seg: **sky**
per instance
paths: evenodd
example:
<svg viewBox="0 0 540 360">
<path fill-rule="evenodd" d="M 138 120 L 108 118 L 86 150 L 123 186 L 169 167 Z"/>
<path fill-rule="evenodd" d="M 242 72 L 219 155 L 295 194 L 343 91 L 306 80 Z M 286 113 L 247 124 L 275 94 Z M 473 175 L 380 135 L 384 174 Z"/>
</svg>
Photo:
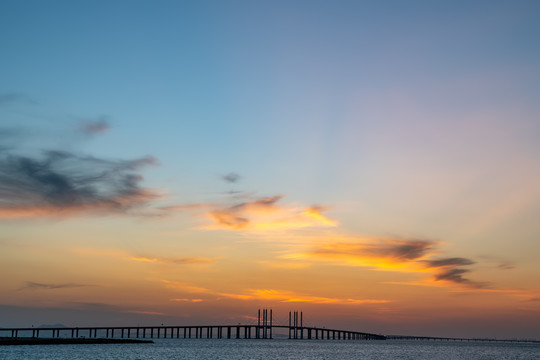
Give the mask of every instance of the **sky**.
<svg viewBox="0 0 540 360">
<path fill-rule="evenodd" d="M 0 327 L 25 327 L 59 323 L 67 326 L 253 324 L 258 308 L 272 308 L 277 323 L 287 323 L 289 311 L 303 311 L 305 324 L 385 334 L 463 337 L 540 338 L 540 90 L 540 1 L 313 1 L 71 1 L 3 0 L 0 11 Z"/>
</svg>

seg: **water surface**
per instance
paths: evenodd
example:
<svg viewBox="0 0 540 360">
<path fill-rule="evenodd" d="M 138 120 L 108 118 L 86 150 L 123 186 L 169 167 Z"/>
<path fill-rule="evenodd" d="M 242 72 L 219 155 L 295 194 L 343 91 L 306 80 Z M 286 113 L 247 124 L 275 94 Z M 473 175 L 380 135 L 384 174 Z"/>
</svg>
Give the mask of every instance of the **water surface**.
<svg viewBox="0 0 540 360">
<path fill-rule="evenodd" d="M 465 359 L 469 360 L 482 359 L 488 360 L 495 359 L 529 360 L 540 359 L 540 344 L 526 343 L 446 342 L 389 340 L 385 341 L 342 341 L 286 340 L 188 339 L 155 339 L 153 344 L 67 345 L 21 346 L 0 346 L 0 359 L 55 359 L 59 360 L 88 359 L 231 359 L 336 359 L 344 360 L 357 359 L 379 359 L 384 360 L 393 359 L 428 360 Z"/>
</svg>

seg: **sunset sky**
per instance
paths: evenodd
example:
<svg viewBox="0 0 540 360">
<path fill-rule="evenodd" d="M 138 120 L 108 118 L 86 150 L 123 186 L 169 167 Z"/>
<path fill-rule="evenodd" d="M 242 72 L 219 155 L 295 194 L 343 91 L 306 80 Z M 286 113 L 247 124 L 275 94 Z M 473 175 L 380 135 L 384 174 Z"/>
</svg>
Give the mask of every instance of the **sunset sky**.
<svg viewBox="0 0 540 360">
<path fill-rule="evenodd" d="M 2 0 L 0 10 L 0 328 L 60 323 L 68 326 L 251 323 L 259 308 L 272 308 L 278 322 L 286 323 L 289 311 L 304 311 L 305 324 L 387 334 L 465 337 L 540 338 L 540 1 L 361 1 L 144 1 Z"/>
</svg>

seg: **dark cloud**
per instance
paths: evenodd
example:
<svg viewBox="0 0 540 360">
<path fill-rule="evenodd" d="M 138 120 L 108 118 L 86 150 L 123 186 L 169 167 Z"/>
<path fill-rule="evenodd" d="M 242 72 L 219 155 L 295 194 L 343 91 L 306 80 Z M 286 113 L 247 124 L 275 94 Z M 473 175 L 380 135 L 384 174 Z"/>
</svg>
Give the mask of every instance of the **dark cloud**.
<svg viewBox="0 0 540 360">
<path fill-rule="evenodd" d="M 488 284 L 472 281 L 463 276 L 472 270 L 460 268 L 458 267 L 476 264 L 475 262 L 469 259 L 460 257 L 454 257 L 452 258 L 448 258 L 429 260 L 423 262 L 427 268 L 436 268 L 437 272 L 435 275 L 435 281 L 447 281 L 468 286 L 474 288 L 485 288 Z"/>
<path fill-rule="evenodd" d="M 26 95 L 21 93 L 12 92 L 10 93 L 6 93 L 0 94 L 0 105 L 15 103 L 19 103 L 34 104 L 36 103 L 36 101 L 30 97 Z"/>
<path fill-rule="evenodd" d="M 111 128 L 106 116 L 103 116 L 96 120 L 89 120 L 80 122 L 80 127 L 83 132 L 88 135 L 104 134 Z"/>
<path fill-rule="evenodd" d="M 434 241 L 424 240 L 409 239 L 407 240 L 386 240 L 376 244 L 362 245 L 361 250 L 362 254 L 370 255 L 376 257 L 382 257 L 408 261 L 418 259 L 424 256 L 434 245 Z"/>
<path fill-rule="evenodd" d="M 447 269 L 441 271 L 435 275 L 435 281 L 439 281 L 443 280 L 465 285 L 475 288 L 484 288 L 488 285 L 485 283 L 475 282 L 463 277 L 463 275 L 471 271 L 467 269 L 455 268 L 451 268 Z"/>
<path fill-rule="evenodd" d="M 136 173 L 141 167 L 156 163 L 155 159 L 150 157 L 133 160 L 116 161 L 78 155 L 63 151 L 45 151 L 39 156 L 33 157 L 10 154 L 0 152 L 0 217 L 41 216 L 62 212 L 66 213 L 84 210 L 91 210 L 103 212 L 123 212 L 137 206 L 144 205 L 157 196 L 154 192 L 140 187 L 142 177 Z"/>
<path fill-rule="evenodd" d="M 232 172 L 223 176 L 222 177 L 223 180 L 229 183 L 235 183 L 239 181 L 241 177 L 240 176 L 239 174 Z"/>
<path fill-rule="evenodd" d="M 426 261 L 427 266 L 432 268 L 441 267 L 447 267 L 462 266 L 475 264 L 475 262 L 465 258 L 455 257 L 453 258 L 446 258 L 442 259 L 430 260 Z"/>
<path fill-rule="evenodd" d="M 45 283 L 31 282 L 30 281 L 25 283 L 27 284 L 19 290 L 30 289 L 50 289 L 48 290 L 55 289 L 72 288 L 81 287 L 87 286 L 89 285 L 81 284 L 74 284 L 70 283 L 62 284 L 47 284 Z"/>
</svg>

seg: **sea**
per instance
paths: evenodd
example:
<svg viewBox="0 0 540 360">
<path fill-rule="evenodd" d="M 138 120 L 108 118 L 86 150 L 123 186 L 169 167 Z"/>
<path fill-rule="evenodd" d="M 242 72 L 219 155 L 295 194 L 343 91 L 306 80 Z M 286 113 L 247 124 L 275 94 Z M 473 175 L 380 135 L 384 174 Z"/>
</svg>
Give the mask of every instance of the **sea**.
<svg viewBox="0 0 540 360">
<path fill-rule="evenodd" d="M 462 359 L 471 360 L 480 359 L 491 360 L 495 359 L 514 360 L 540 360 L 540 343 L 469 342 L 391 340 L 381 341 L 373 340 L 351 341 L 321 340 L 293 340 L 283 339 L 263 340 L 249 339 L 155 339 L 153 344 L 36 345 L 12 346 L 0 346 L 0 360 L 35 359 L 75 360 L 80 359 L 219 359 L 335 359 L 343 360 L 358 359 L 391 360 L 395 359 L 420 360 L 449 360 Z"/>
</svg>

